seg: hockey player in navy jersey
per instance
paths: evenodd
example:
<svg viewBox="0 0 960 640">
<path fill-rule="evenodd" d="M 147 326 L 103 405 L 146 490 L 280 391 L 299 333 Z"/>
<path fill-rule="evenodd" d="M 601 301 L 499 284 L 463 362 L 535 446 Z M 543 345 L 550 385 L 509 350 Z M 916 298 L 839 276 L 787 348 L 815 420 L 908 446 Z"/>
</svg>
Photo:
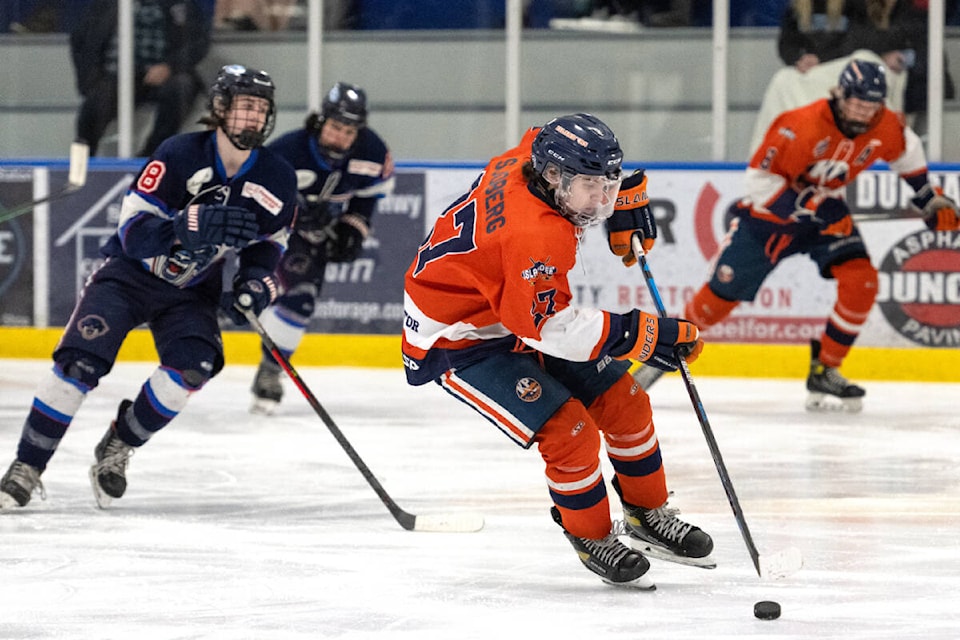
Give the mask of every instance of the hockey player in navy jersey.
<svg viewBox="0 0 960 640">
<path fill-rule="evenodd" d="M 35 491 L 45 496 L 40 478 L 86 396 L 111 369 L 127 333 L 144 323 L 150 328 L 161 363 L 142 385 L 136 399 L 120 401 L 117 416 L 95 448 L 95 462 L 88 473 L 98 505 L 102 508 L 125 493 L 128 457 L 177 416 L 193 393 L 202 388 L 225 365 L 217 312 L 222 303 L 237 322 L 243 322 L 244 314 L 236 305 L 241 293 L 256 314 L 273 302 L 277 289 L 272 274 L 286 246 L 297 208 L 296 177 L 291 165 L 262 145 L 275 124 L 274 84 L 267 73 L 232 64 L 221 69 L 209 95 L 209 113 L 203 120 L 211 130 L 173 136 L 161 143 L 124 196 L 117 231 L 101 249 L 105 260 L 88 280 L 53 355 L 54 368 L 40 383 L 22 431 L 15 459 L 0 482 L 0 509 L 25 506 Z M 237 253 L 239 267 L 229 292 L 221 291 L 225 255 Z"/>
<path fill-rule="evenodd" d="M 288 160 L 296 170 L 301 201 L 301 210 L 286 253 L 276 271 L 284 294 L 259 318 L 281 351 L 288 357 L 296 350 L 308 326 L 322 287 L 327 263 L 354 262 L 361 253 L 363 242 L 370 232 L 376 201 L 393 190 L 393 163 L 387 145 L 367 124 L 367 105 L 365 91 L 356 86 L 338 81 L 325 95 L 320 113 L 311 113 L 302 128 L 289 132 L 270 144 L 270 148 Z M 281 369 L 264 346 L 261 362 L 252 385 L 253 399 L 252 412 L 270 414 L 282 398 Z"/>
</svg>

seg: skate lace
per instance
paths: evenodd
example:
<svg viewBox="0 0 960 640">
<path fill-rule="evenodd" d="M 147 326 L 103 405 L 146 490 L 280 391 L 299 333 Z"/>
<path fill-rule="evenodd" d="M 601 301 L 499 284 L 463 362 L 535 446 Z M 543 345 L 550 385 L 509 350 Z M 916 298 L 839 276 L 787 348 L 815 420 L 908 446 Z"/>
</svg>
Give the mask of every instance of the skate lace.
<svg viewBox="0 0 960 640">
<path fill-rule="evenodd" d="M 8 480 L 15 482 L 32 494 L 35 490 L 39 489 L 41 499 L 45 501 L 46 497 L 45 489 L 40 478 L 39 472 L 31 466 L 17 460 L 12 466 L 8 476 Z"/>
<path fill-rule="evenodd" d="M 848 380 L 840 374 L 836 368 L 828 367 L 824 367 L 823 373 L 823 377 L 829 386 L 839 390 L 843 390 L 850 384 Z"/>
<path fill-rule="evenodd" d="M 664 506 L 657 509 L 643 510 L 643 518 L 647 525 L 651 528 L 659 535 L 665 538 L 673 541 L 680 542 L 693 527 L 691 524 L 684 522 L 676 517 L 680 513 L 679 509 Z"/>
<path fill-rule="evenodd" d="M 102 458 L 98 461 L 97 466 L 98 471 L 108 471 L 121 473 L 125 471 L 129 458 L 134 454 L 134 448 L 128 445 L 118 438 L 114 436 L 108 442 L 104 449 Z"/>
<path fill-rule="evenodd" d="M 622 529 L 623 523 L 615 520 L 613 529 L 609 535 L 601 540 L 596 540 L 585 538 L 580 539 L 589 552 L 601 561 L 609 566 L 616 566 L 623 557 L 630 553 L 630 549 L 624 545 L 618 540 L 617 536 L 623 534 Z M 619 532 L 617 527 L 619 522 L 621 529 Z"/>
</svg>

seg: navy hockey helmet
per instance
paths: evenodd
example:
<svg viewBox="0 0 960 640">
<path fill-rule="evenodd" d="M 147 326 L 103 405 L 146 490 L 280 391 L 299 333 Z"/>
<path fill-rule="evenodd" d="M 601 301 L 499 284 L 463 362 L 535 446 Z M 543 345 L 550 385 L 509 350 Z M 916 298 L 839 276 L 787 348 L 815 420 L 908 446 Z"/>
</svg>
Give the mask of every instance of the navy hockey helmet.
<svg viewBox="0 0 960 640">
<path fill-rule="evenodd" d="M 329 118 L 335 119 L 346 124 L 362 128 L 367 124 L 367 101 L 365 91 L 361 88 L 355 85 L 342 82 L 337 82 L 328 92 L 323 100 L 321 111 L 322 118 L 325 120 Z"/>
<path fill-rule="evenodd" d="M 547 186 L 554 188 L 554 197 L 558 210 L 574 224 L 583 227 L 599 223 L 612 214 L 621 179 L 623 154 L 618 139 L 608 126 L 591 114 L 579 113 L 556 118 L 545 124 L 533 141 L 531 159 L 534 171 Z M 579 185 L 590 185 L 595 197 L 589 202 L 579 196 L 584 193 Z"/>
<path fill-rule="evenodd" d="M 845 66 L 840 75 L 838 84 L 843 98 L 855 98 L 869 102 L 883 102 L 887 94 L 886 72 L 883 66 L 873 62 L 862 60 L 853 60 Z"/>
<path fill-rule="evenodd" d="M 241 149 L 251 149 L 262 145 L 272 132 L 274 127 L 276 118 L 275 91 L 276 87 L 269 74 L 265 71 L 250 69 L 240 64 L 223 65 L 209 93 L 208 108 L 215 118 L 218 124 L 237 147 Z M 228 132 L 224 127 L 225 119 L 235 97 L 241 95 L 253 96 L 267 100 L 269 107 L 265 125 L 258 131 L 246 128 L 238 133 Z"/>
<path fill-rule="evenodd" d="M 837 88 L 833 91 L 834 99 L 832 106 L 835 122 L 842 133 L 846 136 L 852 138 L 865 133 L 875 126 L 882 114 L 887 91 L 886 75 L 883 65 L 863 60 L 852 60 L 844 68 L 840 75 Z"/>
</svg>

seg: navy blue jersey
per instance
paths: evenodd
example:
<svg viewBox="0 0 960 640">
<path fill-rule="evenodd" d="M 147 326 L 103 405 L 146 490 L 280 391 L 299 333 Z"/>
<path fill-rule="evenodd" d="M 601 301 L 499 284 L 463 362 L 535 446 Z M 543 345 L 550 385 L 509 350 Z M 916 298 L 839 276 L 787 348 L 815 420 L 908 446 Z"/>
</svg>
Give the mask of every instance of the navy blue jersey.
<svg viewBox="0 0 960 640">
<path fill-rule="evenodd" d="M 269 145 L 270 149 L 277 152 L 293 165 L 297 176 L 297 187 L 301 195 L 308 204 L 327 203 L 334 205 L 334 215 L 347 212 L 362 216 L 369 223 L 375 207 L 376 200 L 392 192 L 394 167 L 391 155 L 384 141 L 371 128 L 365 127 L 358 131 L 357 139 L 351 148 L 340 160 L 332 162 L 323 156 L 316 135 L 303 128 L 291 131 L 281 136 Z"/>
<path fill-rule="evenodd" d="M 289 163 L 271 150 L 264 148 L 254 149 L 240 170 L 228 179 L 216 148 L 216 132 L 206 131 L 174 136 L 163 142 L 140 172 L 123 199 L 117 233 L 100 250 L 106 256 L 119 256 L 138 261 L 143 268 L 169 284 L 182 288 L 219 283 L 225 256 L 232 248 L 222 245 L 190 251 L 180 245 L 174 232 L 173 218 L 190 204 L 226 204 L 245 207 L 256 212 L 259 231 L 257 239 L 239 252 L 240 268 L 259 267 L 272 272 L 286 247 L 297 206 L 296 177 Z"/>
</svg>

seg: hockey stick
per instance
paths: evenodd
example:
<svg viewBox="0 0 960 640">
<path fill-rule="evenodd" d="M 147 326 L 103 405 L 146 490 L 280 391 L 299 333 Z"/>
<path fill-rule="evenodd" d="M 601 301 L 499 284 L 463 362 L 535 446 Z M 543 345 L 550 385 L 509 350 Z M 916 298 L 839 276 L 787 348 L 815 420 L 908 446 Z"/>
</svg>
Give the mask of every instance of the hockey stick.
<svg viewBox="0 0 960 640">
<path fill-rule="evenodd" d="M 352 461 L 396 520 L 404 529 L 412 531 L 443 532 L 472 532 L 481 530 L 485 521 L 481 515 L 468 513 L 456 514 L 414 515 L 401 508 L 386 491 L 303 380 L 289 361 L 280 351 L 260 322 L 257 316 L 250 309 L 241 309 L 246 318 L 259 335 L 276 361 L 294 383 Z"/>
<path fill-rule="evenodd" d="M 75 142 L 71 144 L 69 162 L 68 181 L 61 189 L 46 196 L 14 207 L 0 212 L 0 224 L 20 216 L 30 211 L 38 205 L 57 200 L 82 188 L 86 183 L 89 154 L 89 148 L 87 144 L 82 142 Z"/>
<path fill-rule="evenodd" d="M 698 392 L 695 386 L 685 359 L 678 349 L 676 353 L 682 378 L 700 424 L 723 487 L 749 554 L 759 577 L 767 577 L 782 578 L 800 569 L 803 562 L 799 550 L 792 548 L 761 558 L 748 527 L 745 517 L 727 470 Z M 642 269 L 647 285 L 660 317 L 667 318 L 667 313 L 647 261 L 639 234 L 635 234 L 632 239 L 632 248 Z"/>
<path fill-rule="evenodd" d="M 903 210 L 897 210 L 872 213 L 854 213 L 852 216 L 854 221 L 858 223 L 876 221 L 905 220 L 919 220 L 924 218 L 922 211 L 911 209 L 905 209 Z"/>
</svg>

